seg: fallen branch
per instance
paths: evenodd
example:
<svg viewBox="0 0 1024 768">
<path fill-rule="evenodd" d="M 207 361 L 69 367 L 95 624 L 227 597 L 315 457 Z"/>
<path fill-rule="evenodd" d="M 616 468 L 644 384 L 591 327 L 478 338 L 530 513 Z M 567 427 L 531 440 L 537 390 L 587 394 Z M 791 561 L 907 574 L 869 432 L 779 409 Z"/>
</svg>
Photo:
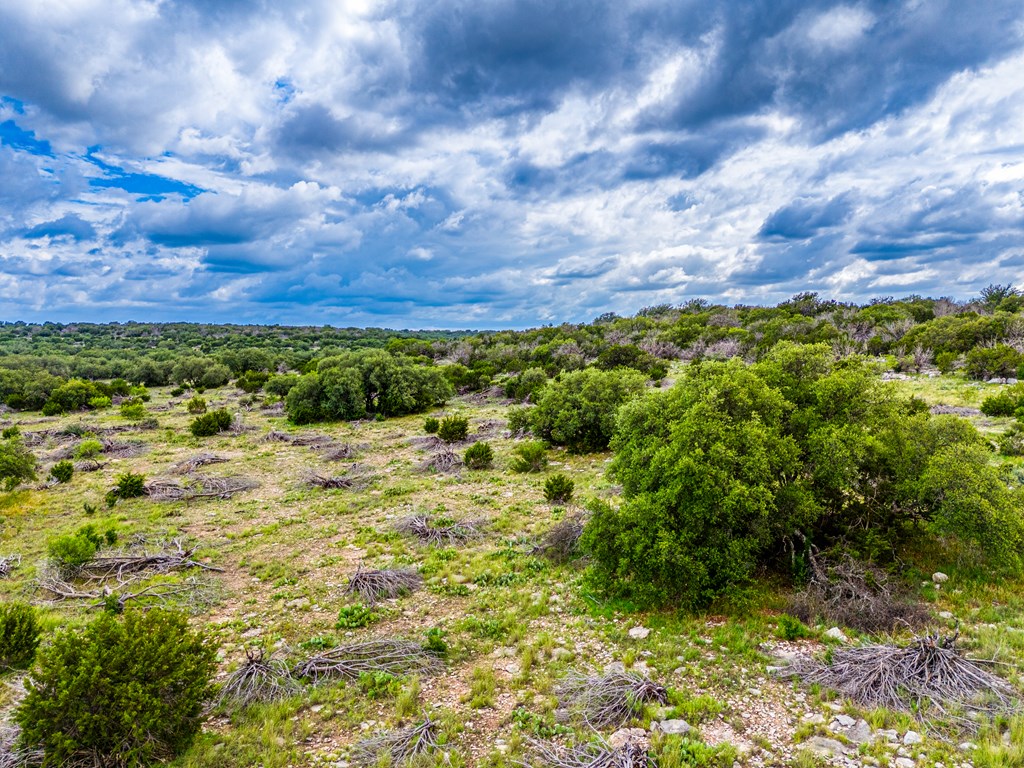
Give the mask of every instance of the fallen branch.
<svg viewBox="0 0 1024 768">
<path fill-rule="evenodd" d="M 33 748 L 27 748 L 19 746 L 20 728 L 15 725 L 0 727 L 0 768 L 36 768 L 42 765 L 44 757 L 43 749 Z"/>
<path fill-rule="evenodd" d="M 424 543 L 436 545 L 450 545 L 476 538 L 481 535 L 479 528 L 485 521 L 479 520 L 461 521 L 439 524 L 432 521 L 427 515 L 405 517 L 397 522 L 396 528 L 398 532 L 414 536 Z"/>
<path fill-rule="evenodd" d="M 255 703 L 265 703 L 275 701 L 297 693 L 301 688 L 299 682 L 293 677 L 291 669 L 287 663 L 280 659 L 266 658 L 263 649 L 245 650 L 246 659 L 239 668 L 232 673 L 222 687 L 219 698 L 219 703 L 243 708 Z"/>
<path fill-rule="evenodd" d="M 650 756 L 646 745 L 632 741 L 628 741 L 620 747 L 614 748 L 603 740 L 582 745 L 566 747 L 533 740 L 529 740 L 537 764 L 551 768 L 654 768 L 657 762 Z M 533 762 L 518 761 L 525 768 L 532 768 Z"/>
<path fill-rule="evenodd" d="M 49 603 L 70 600 L 91 601 L 90 608 L 123 611 L 128 603 L 141 600 L 161 605 L 174 604 L 179 605 L 183 602 L 189 605 L 198 605 L 208 602 L 208 585 L 193 577 L 180 582 L 162 582 L 131 591 L 127 590 L 128 583 L 115 587 L 99 584 L 94 589 L 84 589 L 67 580 L 56 568 L 44 567 L 37 578 L 37 586 L 50 595 Z"/>
<path fill-rule="evenodd" d="M 955 647 L 957 636 L 945 637 L 937 634 L 915 637 L 907 646 L 875 645 L 834 650 L 828 663 L 811 659 L 796 662 L 789 670 L 806 683 L 832 688 L 868 708 L 883 708 L 921 713 L 929 706 L 946 715 L 950 707 L 981 714 L 994 714 L 1013 711 L 1017 704 L 1017 697 L 1010 684 L 979 666 L 987 662 L 969 659 L 961 655 Z"/>
<path fill-rule="evenodd" d="M 19 566 L 21 562 L 21 557 L 18 553 L 14 555 L 4 556 L 0 556 L 0 578 L 7 578 L 13 569 Z"/>
<path fill-rule="evenodd" d="M 314 683 L 331 679 L 356 680 L 362 672 L 382 672 L 396 676 L 417 672 L 433 672 L 441 666 L 440 660 L 415 643 L 401 640 L 373 640 L 343 645 L 313 656 L 296 666 L 295 677 L 311 679 Z"/>
<path fill-rule="evenodd" d="M 197 474 L 189 477 L 182 483 L 172 480 L 160 479 L 149 482 L 145 487 L 145 494 L 155 500 L 164 501 L 189 500 L 199 498 L 214 498 L 227 499 L 238 493 L 258 487 L 259 483 L 252 479 L 240 476 L 231 476 L 217 477 Z"/>
<path fill-rule="evenodd" d="M 400 765 L 411 758 L 426 753 L 440 746 L 439 739 L 440 734 L 438 726 L 429 716 L 420 724 L 360 741 L 352 746 L 350 755 L 352 762 L 358 765 L 375 765 L 381 757 L 388 755 L 390 765 Z"/>
<path fill-rule="evenodd" d="M 415 591 L 422 586 L 423 580 L 419 573 L 413 568 L 374 570 L 363 570 L 361 565 L 350 578 L 346 590 L 347 594 L 357 593 L 367 605 L 373 606 L 381 599 L 390 599 Z"/>
<path fill-rule="evenodd" d="M 429 458 L 420 465 L 419 469 L 424 472 L 431 471 L 439 473 L 447 473 L 455 471 L 464 465 L 462 457 L 448 444 L 441 444 L 432 454 Z"/>
<path fill-rule="evenodd" d="M 550 529 L 542 536 L 540 542 L 532 549 L 532 554 L 543 555 L 557 562 L 565 562 L 576 556 L 579 551 L 579 542 L 582 535 L 585 523 L 584 514 L 578 513 L 565 518 Z"/>
<path fill-rule="evenodd" d="M 176 539 L 163 549 L 155 552 L 139 554 L 122 553 L 122 554 L 94 557 L 76 568 L 76 578 L 91 581 L 102 581 L 113 578 L 122 584 L 132 579 L 137 580 L 140 575 L 149 575 L 162 574 L 177 570 L 196 568 L 218 572 L 223 570 L 193 559 L 193 555 L 198 547 L 185 548 L 180 540 Z"/>
<path fill-rule="evenodd" d="M 272 442 L 282 442 L 294 445 L 310 447 L 325 447 L 334 445 L 335 441 L 330 436 L 314 432 L 290 433 L 274 430 L 270 430 L 264 438 L 265 441 Z"/>
<path fill-rule="evenodd" d="M 354 458 L 358 451 L 352 444 L 346 443 L 325 450 L 320 456 L 327 461 L 340 461 Z"/>
<path fill-rule="evenodd" d="M 184 460 L 174 465 L 173 470 L 176 474 L 191 474 L 201 467 L 213 464 L 227 462 L 229 459 L 210 453 L 203 453 Z"/>
<path fill-rule="evenodd" d="M 667 689 L 645 676 L 634 673 L 614 672 L 601 675 L 587 675 L 573 670 L 557 689 L 561 705 L 581 716 L 586 724 L 596 729 L 612 726 L 621 726 L 642 713 L 644 704 L 650 702 L 667 703 Z"/>
</svg>

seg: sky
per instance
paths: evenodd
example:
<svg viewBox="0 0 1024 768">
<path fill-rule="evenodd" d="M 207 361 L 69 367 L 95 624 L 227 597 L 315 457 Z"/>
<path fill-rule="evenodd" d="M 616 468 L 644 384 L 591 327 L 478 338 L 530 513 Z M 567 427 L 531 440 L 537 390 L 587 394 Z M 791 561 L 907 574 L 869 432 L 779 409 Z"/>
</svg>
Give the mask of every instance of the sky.
<svg viewBox="0 0 1024 768">
<path fill-rule="evenodd" d="M 504 328 L 586 321 L 598 315 L 703 297 L 717 303 L 774 304 L 804 290 L 847 301 L 914 294 L 968 298 L 990 283 L 1024 284 L 1024 8 L 1020 0 L 882 0 L 851 3 L 775 0 L 381 0 L 0 0 L 0 320 L 238 322 L 422 328 Z"/>
</svg>

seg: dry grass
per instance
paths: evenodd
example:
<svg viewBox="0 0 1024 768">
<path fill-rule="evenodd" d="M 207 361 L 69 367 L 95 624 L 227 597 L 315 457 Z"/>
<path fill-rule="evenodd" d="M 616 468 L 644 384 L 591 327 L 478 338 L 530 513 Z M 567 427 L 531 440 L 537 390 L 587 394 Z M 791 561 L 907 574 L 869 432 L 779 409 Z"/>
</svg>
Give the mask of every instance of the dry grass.
<svg viewBox="0 0 1024 768">
<path fill-rule="evenodd" d="M 146 484 L 145 489 L 146 495 L 156 501 L 166 501 L 189 500 L 199 498 L 209 498 L 228 499 L 238 493 L 259 487 L 259 483 L 253 479 L 241 476 L 229 476 L 219 477 L 195 474 L 189 476 L 182 482 L 166 479 L 157 479 Z"/>
<path fill-rule="evenodd" d="M 530 768 L 537 764 L 551 768 L 655 768 L 656 762 L 649 754 L 646 746 L 632 742 L 628 742 L 620 747 L 614 748 L 604 741 L 573 746 L 564 746 L 532 740 L 530 744 L 534 762 L 520 761 L 519 765 Z"/>
</svg>

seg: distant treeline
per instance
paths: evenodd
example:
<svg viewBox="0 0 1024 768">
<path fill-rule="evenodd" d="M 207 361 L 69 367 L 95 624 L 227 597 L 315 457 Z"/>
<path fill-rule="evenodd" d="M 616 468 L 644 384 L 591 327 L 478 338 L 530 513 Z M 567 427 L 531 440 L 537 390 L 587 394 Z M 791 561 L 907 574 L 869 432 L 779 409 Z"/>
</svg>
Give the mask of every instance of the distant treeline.
<svg viewBox="0 0 1024 768">
<path fill-rule="evenodd" d="M 547 326 L 521 331 L 401 331 L 351 328 L 139 323 L 112 324 L 0 323 L 0 402 L 18 409 L 41 409 L 56 390 L 70 382 L 123 380 L 129 384 L 199 389 L 220 386 L 233 379 L 247 392 L 266 388 L 274 396 L 285 397 L 300 374 L 320 374 L 354 352 L 376 350 L 397 363 L 409 380 L 412 368 L 440 366 L 453 391 L 474 391 L 500 382 L 511 397 L 526 398 L 539 379 L 591 367 L 604 370 L 632 368 L 655 380 L 664 376 L 672 360 L 732 359 L 760 360 L 780 341 L 829 344 L 838 358 L 856 354 L 887 358 L 891 368 L 909 373 L 934 368 L 946 373 L 960 368 L 971 378 L 1018 377 L 1024 364 L 1024 294 L 1011 286 L 991 285 L 970 301 L 915 296 L 877 299 L 862 305 L 823 299 L 815 293 L 802 293 L 774 307 L 721 305 L 698 299 L 681 304 L 646 307 L 630 318 L 607 312 L 589 323 Z M 377 410 L 371 374 L 364 374 L 360 391 L 351 373 L 345 396 L 353 403 L 362 396 L 368 415 Z M 412 396 L 417 405 L 441 398 L 445 389 L 431 376 L 430 397 Z M 364 408 L 338 405 L 304 413 L 362 413 Z"/>
</svg>

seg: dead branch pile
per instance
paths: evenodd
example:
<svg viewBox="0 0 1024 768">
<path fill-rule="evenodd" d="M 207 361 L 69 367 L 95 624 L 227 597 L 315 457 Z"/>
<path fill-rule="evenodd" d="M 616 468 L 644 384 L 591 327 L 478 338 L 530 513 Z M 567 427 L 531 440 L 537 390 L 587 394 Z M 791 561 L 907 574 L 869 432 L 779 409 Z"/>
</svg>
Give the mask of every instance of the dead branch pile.
<svg viewBox="0 0 1024 768">
<path fill-rule="evenodd" d="M 449 444 L 440 444 L 427 460 L 421 463 L 419 467 L 420 471 L 425 472 L 432 471 L 438 473 L 449 473 L 458 470 L 464 463 L 462 458 Z"/>
<path fill-rule="evenodd" d="M 533 549 L 532 553 L 542 555 L 560 563 L 567 562 L 576 556 L 579 551 L 579 542 L 582 535 L 585 523 L 585 516 L 581 513 L 577 513 L 565 518 L 550 529 L 542 536 L 540 541 Z"/>
<path fill-rule="evenodd" d="M 529 740 L 537 764 L 551 768 L 654 768 L 657 762 L 650 756 L 646 745 L 633 741 L 629 741 L 615 749 L 605 741 L 595 742 L 567 747 L 560 746 L 535 740 Z M 519 762 L 524 768 L 528 768 L 535 763 Z"/>
<path fill-rule="evenodd" d="M 14 555 L 4 556 L 0 556 L 0 578 L 7 578 L 13 569 L 20 565 L 21 561 L 21 556 L 16 554 Z"/>
<path fill-rule="evenodd" d="M 304 446 L 318 448 L 330 446 L 334 444 L 334 439 L 327 435 L 321 433 L 311 432 L 305 432 L 292 434 L 275 430 L 271 430 L 263 439 L 269 442 L 284 442 L 293 445 Z"/>
<path fill-rule="evenodd" d="M 858 561 L 847 555 L 835 560 L 818 557 L 811 551 L 809 557 L 811 576 L 808 586 L 791 600 L 790 612 L 805 623 L 812 624 L 819 619 L 867 632 L 891 631 L 900 626 L 919 627 L 928 622 L 928 612 L 922 605 L 912 602 L 903 587 L 893 581 L 885 571 L 872 565 Z"/>
<path fill-rule="evenodd" d="M 481 520 L 455 521 L 438 524 L 425 515 L 414 515 L 399 520 L 395 527 L 398 532 L 413 536 L 425 543 L 442 546 L 457 544 L 480 536 L 480 527 L 486 522 Z"/>
<path fill-rule="evenodd" d="M 263 649 L 246 649 L 246 661 L 230 675 L 221 689 L 219 700 L 221 704 L 243 708 L 255 703 L 265 703 L 275 701 L 297 693 L 301 687 L 298 681 L 294 679 L 290 666 L 284 660 L 266 657 Z"/>
<path fill-rule="evenodd" d="M 818 684 L 835 690 L 868 708 L 882 707 L 895 710 L 922 712 L 929 705 L 945 715 L 949 706 L 968 712 L 992 714 L 1011 711 L 1017 704 L 1015 692 L 1007 682 L 982 668 L 981 662 L 963 657 L 954 646 L 957 636 L 945 637 L 937 633 L 915 637 L 907 646 L 875 645 L 834 650 L 828 663 L 809 659 L 792 665 L 791 671 L 808 684 Z"/>
<path fill-rule="evenodd" d="M 193 559 L 197 546 L 185 548 L 181 540 L 175 539 L 166 546 L 154 552 L 137 554 L 129 552 L 94 557 L 77 567 L 75 574 L 76 578 L 88 581 L 102 581 L 113 579 L 122 584 L 143 577 L 191 568 L 198 568 L 211 571 L 223 570 Z"/>
<path fill-rule="evenodd" d="M 644 704 L 650 702 L 667 703 L 667 693 L 665 688 L 643 675 L 627 672 L 613 672 L 591 676 L 573 670 L 558 688 L 557 693 L 562 706 L 579 715 L 589 727 L 598 728 L 622 725 L 641 714 Z"/>
<path fill-rule="evenodd" d="M 352 488 L 355 484 L 354 479 L 344 476 L 335 476 L 321 475 L 317 473 L 311 473 L 305 477 L 305 484 L 315 487 L 330 489 Z"/>
<path fill-rule="evenodd" d="M 42 765 L 44 754 L 42 749 L 26 749 L 18 745 L 20 729 L 17 725 L 0 727 L 0 768 L 35 768 Z"/>
<path fill-rule="evenodd" d="M 101 441 L 103 446 L 103 455 L 115 458 L 131 458 L 139 456 L 148 451 L 148 445 L 140 441 L 119 441 L 105 439 Z"/>
<path fill-rule="evenodd" d="M 285 411 L 285 405 L 284 401 L 276 401 L 278 402 L 268 403 L 265 402 L 260 405 L 260 410 L 269 415 L 282 415 Z"/>
<path fill-rule="evenodd" d="M 66 600 L 77 600 L 90 601 L 92 609 L 115 609 L 117 613 L 123 611 L 129 602 L 140 601 L 148 605 L 174 605 L 178 607 L 198 608 L 210 603 L 212 589 L 208 583 L 193 577 L 176 582 L 161 582 L 138 588 L 132 587 L 131 581 L 113 586 L 98 584 L 90 589 L 74 585 L 57 568 L 47 565 L 41 569 L 37 578 L 37 586 L 50 596 L 50 602 L 58 602 Z"/>
<path fill-rule="evenodd" d="M 478 425 L 474 436 L 479 439 L 484 439 L 500 435 L 506 428 L 507 422 L 503 420 L 491 419 L 483 421 Z"/>
<path fill-rule="evenodd" d="M 377 570 L 365 570 L 360 566 L 350 578 L 346 590 L 347 594 L 358 594 L 366 604 L 372 606 L 382 599 L 391 599 L 417 590 L 422 586 L 423 580 L 419 573 L 413 568 L 387 569 Z"/>
<path fill-rule="evenodd" d="M 173 470 L 176 474 L 191 474 L 201 467 L 213 464 L 228 462 L 228 459 L 211 453 L 202 453 L 184 460 L 174 465 Z"/>
<path fill-rule="evenodd" d="M 396 676 L 419 672 L 427 673 L 437 670 L 441 664 L 439 659 L 422 648 L 419 644 L 402 640 L 372 640 L 342 645 L 315 655 L 297 665 L 294 675 L 299 678 L 309 678 L 315 683 L 325 680 L 340 679 L 355 680 L 362 672 L 382 672 Z"/>
<path fill-rule="evenodd" d="M 229 476 L 219 477 L 195 474 L 190 476 L 183 482 L 166 479 L 158 479 L 145 484 L 146 495 L 155 500 L 166 501 L 189 500 L 199 498 L 214 498 L 227 499 L 238 493 L 256 488 L 260 484 L 253 479 L 242 476 Z"/>
<path fill-rule="evenodd" d="M 344 443 L 333 447 L 328 448 L 321 453 L 321 458 L 327 461 L 340 461 L 354 458 L 359 449 L 348 443 Z"/>
<path fill-rule="evenodd" d="M 439 746 L 439 727 L 428 715 L 422 723 L 360 741 L 352 746 L 350 755 L 352 762 L 358 765 L 375 765 L 385 755 L 389 756 L 389 765 L 400 765 L 410 758 L 427 753 Z"/>
</svg>

